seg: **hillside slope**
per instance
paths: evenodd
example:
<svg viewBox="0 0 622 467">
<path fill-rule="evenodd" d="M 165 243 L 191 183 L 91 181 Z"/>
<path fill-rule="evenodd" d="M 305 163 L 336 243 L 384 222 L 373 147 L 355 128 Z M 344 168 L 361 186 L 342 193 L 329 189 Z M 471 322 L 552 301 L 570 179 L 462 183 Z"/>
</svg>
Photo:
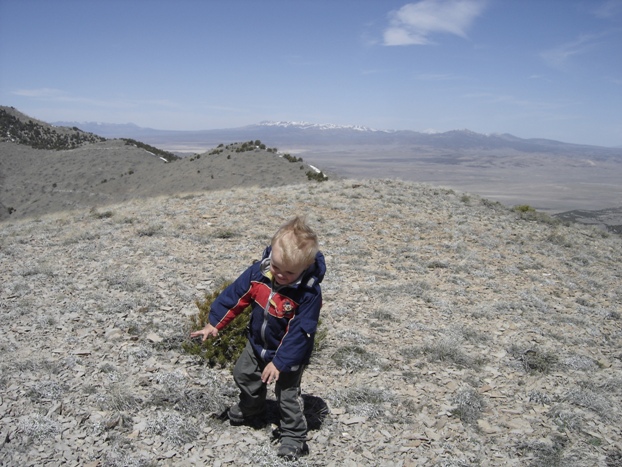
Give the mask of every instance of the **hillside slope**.
<svg viewBox="0 0 622 467">
<path fill-rule="evenodd" d="M 90 144 L 71 150 L 38 150 L 13 143 L 0 143 L 0 202 L 11 211 L 11 218 L 19 218 L 37 216 L 52 212 L 78 208 L 99 207 L 137 197 L 147 197 L 205 190 L 212 190 L 243 186 L 263 186 L 286 185 L 294 183 L 311 183 L 306 173 L 313 170 L 305 163 L 293 163 L 278 155 L 261 149 L 237 152 L 240 145 L 232 145 L 217 153 L 208 153 L 167 163 L 159 156 L 121 140 L 108 140 L 100 143 Z"/>
<path fill-rule="evenodd" d="M 329 466 L 517 466 L 614 467 L 622 462 L 622 285 L 622 238 L 589 227 L 567 226 L 544 216 L 530 217 L 481 198 L 407 182 L 384 180 L 353 180 L 283 186 L 250 187 L 132 200 L 100 210 L 87 209 L 1 223 L 0 233 L 0 465 L 91 465 L 96 466 L 281 465 L 270 442 L 271 428 L 232 427 L 217 416 L 237 398 L 229 370 L 211 369 L 180 349 L 189 332 L 189 316 L 197 312 L 194 302 L 240 272 L 258 257 L 278 225 L 295 214 L 306 213 L 317 228 L 327 263 L 319 347 L 302 383 L 310 428 L 310 455 L 296 465 Z"/>
</svg>

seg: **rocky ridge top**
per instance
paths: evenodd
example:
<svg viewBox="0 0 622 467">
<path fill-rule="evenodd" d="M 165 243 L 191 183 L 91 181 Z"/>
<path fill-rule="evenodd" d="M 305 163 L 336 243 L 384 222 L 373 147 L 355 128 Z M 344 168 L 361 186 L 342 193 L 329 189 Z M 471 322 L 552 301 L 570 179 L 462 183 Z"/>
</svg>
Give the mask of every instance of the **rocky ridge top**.
<svg viewBox="0 0 622 467">
<path fill-rule="evenodd" d="M 622 460 L 622 351 L 622 239 L 592 228 L 565 224 L 543 217 L 529 220 L 520 213 L 478 197 L 412 183 L 384 180 L 342 180 L 317 184 L 245 188 L 133 200 L 99 209 L 82 209 L 0 224 L 0 352 L 0 465 L 146 466 L 150 465 L 485 466 L 616 466 Z M 320 345 L 303 379 L 311 452 L 298 463 L 280 463 L 271 444 L 272 419 L 266 427 L 233 427 L 217 418 L 237 397 L 229 370 L 211 369 L 180 349 L 189 332 L 189 316 L 197 311 L 194 301 L 243 270 L 260 255 L 276 228 L 292 215 L 306 212 L 318 231 L 327 261 Z"/>
</svg>

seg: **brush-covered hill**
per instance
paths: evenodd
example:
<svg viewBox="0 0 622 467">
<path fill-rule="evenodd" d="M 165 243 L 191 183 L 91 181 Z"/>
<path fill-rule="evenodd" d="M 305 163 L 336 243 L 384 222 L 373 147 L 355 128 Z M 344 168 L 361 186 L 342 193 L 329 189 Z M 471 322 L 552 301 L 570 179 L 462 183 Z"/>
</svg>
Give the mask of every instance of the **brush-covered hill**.
<svg viewBox="0 0 622 467">
<path fill-rule="evenodd" d="M 20 112 L 13 107 L 0 106 L 0 142 L 8 141 L 38 149 L 49 149 L 60 150 L 73 149 L 89 143 L 105 141 L 103 137 L 83 131 L 76 127 L 53 126 L 47 123 L 30 117 Z"/>
<path fill-rule="evenodd" d="M 302 183 L 314 183 L 326 177 L 300 159 L 279 153 L 273 148 L 267 148 L 260 140 L 221 145 L 205 153 L 182 159 L 173 154 L 131 139 L 105 139 L 77 128 L 55 127 L 30 118 L 12 108 L 4 107 L 0 109 L 0 202 L 0 219 L 32 217 L 52 212 L 90 207 L 94 208 L 138 197 L 145 197 L 246 186 L 269 186 Z"/>
<path fill-rule="evenodd" d="M 330 180 L 324 183 L 242 187 L 189 194 L 133 199 L 101 209 L 59 212 L 33 219 L 13 219 L 0 223 L 0 465 L 177 466 L 197 465 L 422 466 L 619 466 L 622 461 L 622 238 L 593 228 L 564 224 L 549 217 L 510 209 L 479 197 L 408 182 L 385 180 Z M 256 260 L 278 226 L 295 214 L 307 214 L 319 234 L 328 269 L 323 285 L 324 303 L 316 353 L 303 379 L 303 397 L 309 424 L 310 455 L 296 464 L 279 462 L 271 441 L 274 402 L 264 427 L 233 427 L 217 418 L 238 397 L 229 369 L 212 369 L 182 350 L 196 303 Z"/>
</svg>

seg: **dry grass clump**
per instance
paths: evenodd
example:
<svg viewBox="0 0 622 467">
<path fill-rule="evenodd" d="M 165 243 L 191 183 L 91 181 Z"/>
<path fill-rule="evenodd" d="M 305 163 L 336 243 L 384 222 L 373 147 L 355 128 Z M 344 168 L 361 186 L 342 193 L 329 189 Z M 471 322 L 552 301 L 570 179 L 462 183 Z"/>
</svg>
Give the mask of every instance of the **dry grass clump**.
<svg viewBox="0 0 622 467">
<path fill-rule="evenodd" d="M 261 445 L 251 451 L 249 456 L 252 460 L 252 465 L 260 467 L 308 467 L 316 464 L 310 461 L 305 456 L 295 461 L 286 460 L 277 456 L 277 451 L 268 445 Z"/>
<path fill-rule="evenodd" d="M 508 350 L 508 353 L 517 360 L 525 371 L 529 373 L 549 373 L 557 363 L 559 359 L 556 355 L 541 348 L 533 347 L 526 348 L 513 344 Z"/>
<path fill-rule="evenodd" d="M 351 372 L 366 369 L 378 368 L 380 364 L 377 357 L 358 345 L 347 345 L 341 347 L 331 355 L 331 358 L 337 366 Z"/>
<path fill-rule="evenodd" d="M 384 414 L 386 409 L 385 405 L 395 402 L 396 398 L 392 392 L 387 390 L 367 387 L 360 387 L 356 388 L 351 388 L 333 391 L 328 399 L 336 406 L 346 408 L 349 413 L 370 418 L 377 418 Z"/>
<path fill-rule="evenodd" d="M 66 392 L 67 388 L 63 385 L 55 381 L 50 380 L 46 381 L 39 382 L 33 385 L 28 392 L 29 397 L 34 401 L 37 401 L 42 399 L 53 400 L 57 400 Z"/>
<path fill-rule="evenodd" d="M 564 463 L 563 453 L 567 443 L 567 438 L 559 436 L 554 436 L 552 440 L 540 441 L 534 442 L 522 441 L 517 444 L 517 449 L 521 452 L 528 455 L 527 460 L 529 466 L 536 467 L 546 466 L 547 467 L 563 467 L 569 464 Z"/>
<path fill-rule="evenodd" d="M 607 467 L 616 467 L 622 465 L 622 453 L 619 449 L 615 449 L 608 452 L 607 453 L 605 461 Z"/>
<path fill-rule="evenodd" d="M 613 406 L 610 400 L 602 394 L 596 392 L 589 388 L 586 387 L 582 388 L 574 388 L 566 393 L 564 397 L 564 400 L 576 406 L 587 409 L 595 413 L 605 420 L 610 421 L 615 417 L 615 413 L 612 413 Z"/>
<path fill-rule="evenodd" d="M 528 391 L 528 400 L 536 404 L 545 405 L 549 405 L 553 402 L 553 398 L 548 394 L 544 392 L 536 390 Z"/>
<path fill-rule="evenodd" d="M 572 370 L 579 371 L 584 371 L 588 372 L 597 370 L 599 367 L 598 362 L 591 358 L 583 355 L 570 355 L 563 359 L 562 358 L 561 364 L 565 367 Z"/>
<path fill-rule="evenodd" d="M 178 369 L 170 372 L 164 372 L 158 373 L 154 376 L 153 381 L 163 386 L 163 390 L 167 392 L 178 392 L 182 390 L 186 387 L 188 383 L 188 379 L 185 373 Z"/>
<path fill-rule="evenodd" d="M 111 288 L 130 293 L 140 291 L 148 293 L 150 290 L 150 286 L 145 278 L 144 279 L 128 272 L 114 272 L 105 278 L 104 278 Z"/>
<path fill-rule="evenodd" d="M 474 388 L 463 388 L 452 398 L 452 402 L 456 407 L 451 410 L 452 415 L 456 416 L 464 423 L 470 425 L 476 425 L 477 421 L 480 417 L 485 406 L 483 398 Z"/>
<path fill-rule="evenodd" d="M 133 411 L 141 406 L 143 402 L 142 399 L 133 394 L 130 389 L 122 385 L 122 383 L 114 383 L 109 387 L 108 387 L 105 393 L 99 393 L 97 398 L 99 403 L 100 409 L 115 412 Z"/>
<path fill-rule="evenodd" d="M 551 420 L 557 427 L 559 432 L 580 432 L 583 426 L 585 420 L 581 413 L 564 403 L 556 404 L 549 412 L 548 415 Z"/>
<path fill-rule="evenodd" d="M 339 342 L 348 341 L 355 345 L 359 346 L 369 342 L 370 339 L 368 337 L 364 336 L 359 332 L 355 330 L 349 329 L 345 329 L 337 332 L 336 337 Z"/>
<path fill-rule="evenodd" d="M 151 459 L 147 458 L 142 455 L 137 455 L 115 446 L 116 447 L 107 452 L 103 460 L 102 467 L 157 467 L 158 462 Z"/>
<path fill-rule="evenodd" d="M 597 385 L 598 389 L 606 393 L 609 393 L 614 395 L 618 395 L 622 394 L 622 377 L 614 377 L 608 379 L 603 383 Z"/>
<path fill-rule="evenodd" d="M 166 412 L 157 412 L 154 418 L 150 419 L 147 424 L 147 431 L 153 434 L 160 436 L 170 443 L 177 446 L 194 441 L 198 436 L 200 429 L 192 420 L 176 412 L 164 411 Z"/>
<path fill-rule="evenodd" d="M 18 431 L 26 437 L 23 443 L 27 445 L 31 442 L 38 442 L 45 438 L 53 437 L 62 431 L 62 425 L 57 421 L 51 417 L 39 413 L 35 413 L 24 417 L 19 423 L 18 427 Z"/>
<path fill-rule="evenodd" d="M 471 357 L 460 348 L 461 340 L 453 335 L 446 335 L 434 340 L 431 343 L 419 346 L 408 347 L 402 350 L 402 355 L 410 359 L 414 359 L 423 356 L 429 363 L 438 362 L 449 363 L 461 368 L 476 368 L 481 364 L 480 360 Z"/>
<path fill-rule="evenodd" d="M 201 387 L 191 387 L 191 379 L 179 371 L 159 374 L 154 377 L 155 386 L 148 404 L 157 407 L 167 407 L 184 414 L 194 414 L 198 413 L 213 414 L 221 412 L 230 405 L 237 395 L 237 391 L 232 382 L 224 383 L 212 375 L 201 380 Z"/>
</svg>

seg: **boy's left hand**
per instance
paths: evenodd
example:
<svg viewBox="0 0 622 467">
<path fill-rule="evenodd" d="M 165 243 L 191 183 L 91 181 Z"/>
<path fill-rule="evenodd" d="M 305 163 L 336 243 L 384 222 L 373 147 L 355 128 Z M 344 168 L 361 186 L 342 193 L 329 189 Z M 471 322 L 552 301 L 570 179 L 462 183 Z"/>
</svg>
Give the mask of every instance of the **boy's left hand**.
<svg viewBox="0 0 622 467">
<path fill-rule="evenodd" d="M 267 364 L 262 373 L 262 382 L 270 385 L 273 381 L 277 381 L 281 372 L 275 367 L 275 365 L 271 362 Z"/>
</svg>

